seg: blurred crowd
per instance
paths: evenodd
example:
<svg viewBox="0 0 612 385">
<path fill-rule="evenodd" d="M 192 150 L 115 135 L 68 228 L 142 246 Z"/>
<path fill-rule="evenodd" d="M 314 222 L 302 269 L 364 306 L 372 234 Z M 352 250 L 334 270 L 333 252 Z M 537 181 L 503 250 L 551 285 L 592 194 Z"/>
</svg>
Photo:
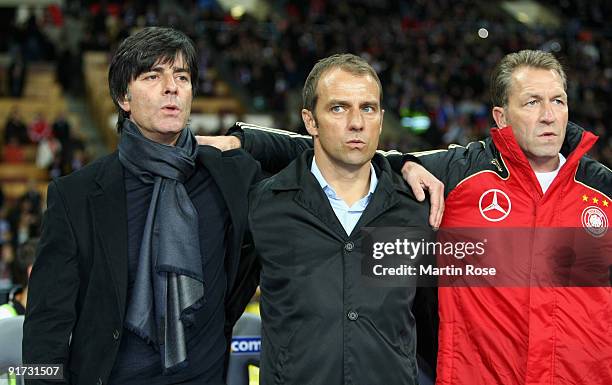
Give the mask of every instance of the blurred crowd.
<svg viewBox="0 0 612 385">
<path fill-rule="evenodd" d="M 49 170 L 49 177 L 57 177 L 68 174 L 83 167 L 86 162 L 86 155 L 84 142 L 79 135 L 74 135 L 65 113 L 60 113 L 53 122 L 49 122 L 43 112 L 38 112 L 29 125 L 25 123 L 17 106 L 13 107 L 8 116 L 4 128 L 4 145 L 2 153 L 2 160 L 6 163 L 22 163 L 28 160 L 28 148 L 35 148 L 35 163 L 39 168 Z"/>
<path fill-rule="evenodd" d="M 50 6 L 38 24 L 28 21 L 23 28 L 25 47 L 50 47 L 46 55 L 58 60 L 58 76 L 69 89 L 79 62 L 78 53 L 88 49 L 111 50 L 134 29 L 150 25 L 171 25 L 186 31 L 196 42 L 199 49 L 200 77 L 197 81 L 198 95 L 214 95 L 220 72 L 227 76 L 231 84 L 248 95 L 251 110 L 275 114 L 276 126 L 300 130 L 301 88 L 307 74 L 318 59 L 339 52 L 352 52 L 367 58 L 379 73 L 383 84 L 387 113 L 399 116 L 425 115 L 430 119 L 430 126 L 416 142 L 401 141 L 391 144 L 401 150 L 442 147 L 450 143 L 463 144 L 486 135 L 491 124 L 488 88 L 488 76 L 496 62 L 507 53 L 525 48 L 550 50 L 555 53 L 567 67 L 571 119 L 602 137 L 592 155 L 610 165 L 612 158 L 611 136 L 612 116 L 608 100 L 611 95 L 612 67 L 612 33 L 605 19 L 611 6 L 607 1 L 543 1 L 562 20 L 558 26 L 526 26 L 501 9 L 501 2 L 458 2 L 450 0 L 382 1 L 362 0 L 301 0 L 297 1 L 269 0 L 266 15 L 256 17 L 248 13 L 236 15 L 224 10 L 213 0 L 161 0 L 157 2 L 129 1 L 124 3 L 68 1 L 63 12 L 53 12 Z M 35 44 L 27 41 L 37 35 L 40 41 Z"/>
<path fill-rule="evenodd" d="M 26 245 L 35 241 L 40 234 L 40 228 L 42 216 L 42 197 L 35 184 L 30 181 L 24 194 L 13 204 L 7 204 L 4 195 L 0 189 L 0 287 L 3 291 L 11 288 L 15 285 L 25 286 L 27 282 L 22 273 L 24 265 L 22 260 L 23 250 Z M 32 253 L 28 253 L 28 258 L 32 257 Z M 0 305 L 4 299 L 0 298 Z"/>
<path fill-rule="evenodd" d="M 47 170 L 49 178 L 62 176 L 82 168 L 87 162 L 84 142 L 80 136 L 72 134 L 71 126 L 64 113 L 61 113 L 50 123 L 43 113 L 38 113 L 29 124 L 25 123 L 18 108 L 14 107 L 10 112 L 3 128 L 2 164 L 7 167 L 33 163 L 40 169 Z M 25 182 L 25 192 L 16 199 L 6 199 L 0 182 L 0 289 L 11 281 L 15 282 L 16 272 L 22 264 L 17 257 L 25 244 L 39 235 L 44 204 L 39 185 L 36 180 L 32 179 Z"/>
<path fill-rule="evenodd" d="M 520 23 L 500 8 L 500 2 L 474 3 L 446 0 L 389 1 L 343 1 L 307 0 L 303 1 L 279 1 L 265 22 L 245 15 L 233 28 L 223 28 L 212 34 L 211 41 L 217 52 L 222 52 L 229 62 L 235 79 L 250 91 L 256 108 L 286 113 L 288 108 L 296 117 L 300 104 L 300 90 L 308 71 L 319 58 L 338 52 L 352 52 L 367 58 L 380 75 L 384 90 L 384 104 L 388 113 L 404 116 L 422 114 L 430 118 L 430 128 L 423 133 L 426 147 L 444 147 L 450 143 L 465 144 L 486 135 L 492 123 L 488 90 L 490 73 L 493 67 L 506 53 L 523 49 L 540 49 L 551 51 L 561 59 L 568 73 L 568 92 L 570 103 L 570 119 L 602 137 L 592 155 L 608 165 L 612 164 L 612 113 L 609 100 L 612 95 L 612 32 L 605 18 L 611 6 L 607 1 L 548 2 L 554 12 L 561 11 L 561 24 L 557 27 L 530 27 Z M 387 145 L 406 151 L 416 149 L 412 143 L 401 142 Z"/>
<path fill-rule="evenodd" d="M 221 78 L 230 84 L 234 93 L 245 95 L 250 111 L 272 113 L 278 127 L 300 131 L 301 89 L 307 74 L 317 60 L 334 53 L 351 52 L 365 57 L 379 73 L 384 89 L 384 107 L 399 126 L 401 117 L 422 115 L 429 118 L 429 129 L 381 144 L 382 148 L 409 151 L 444 147 L 451 143 L 465 144 L 485 136 L 492 124 L 488 91 L 490 71 L 506 53 L 528 48 L 552 51 L 566 65 L 571 119 L 601 137 L 591 155 L 608 166 L 612 165 L 612 105 L 608 102 L 612 96 L 612 29 L 607 19 L 612 5 L 604 0 L 580 1 L 539 1 L 560 18 L 557 26 L 531 26 L 523 24 L 501 8 L 502 2 L 459 2 L 451 0 L 421 0 L 403 1 L 381 0 L 267 0 L 267 10 L 255 14 L 223 10 L 215 0 L 161 0 L 153 2 L 135 0 L 120 2 L 66 0 L 63 8 L 53 5 L 28 14 L 16 13 L 16 22 L 1 45 L 8 55 L 6 96 L 19 97 L 23 90 L 29 63 L 43 60 L 56 62 L 57 77 L 65 92 L 82 95 L 82 53 L 87 50 L 113 51 L 119 42 L 134 30 L 151 25 L 169 25 L 183 30 L 193 38 L 198 48 L 200 71 L 196 84 L 198 95 L 214 96 Z M 23 148 L 36 144 L 36 163 L 56 177 L 78 169 L 86 162 L 83 142 L 71 130 L 68 120 L 61 114 L 50 123 L 44 115 L 37 116 L 26 126 L 18 110 L 13 110 L 4 125 L 3 162 L 19 162 L 24 158 Z M 39 223 L 41 206 L 29 193 L 14 208 L 0 210 L 0 237 L 2 242 L 16 247 L 37 232 L 24 234 Z"/>
</svg>

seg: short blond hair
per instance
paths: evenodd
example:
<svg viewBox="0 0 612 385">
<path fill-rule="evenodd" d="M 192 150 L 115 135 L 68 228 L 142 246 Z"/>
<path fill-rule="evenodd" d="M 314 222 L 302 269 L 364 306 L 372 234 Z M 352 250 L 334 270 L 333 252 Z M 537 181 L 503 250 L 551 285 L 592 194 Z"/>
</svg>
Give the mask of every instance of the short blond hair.
<svg viewBox="0 0 612 385">
<path fill-rule="evenodd" d="M 538 50 L 523 50 L 506 55 L 497 65 L 491 75 L 491 101 L 493 106 L 498 106 L 503 107 L 507 106 L 509 90 L 511 86 L 512 76 L 517 69 L 525 67 L 529 67 L 556 71 L 561 78 L 564 90 L 567 90 L 567 84 L 566 75 L 562 65 L 551 53 Z"/>
</svg>

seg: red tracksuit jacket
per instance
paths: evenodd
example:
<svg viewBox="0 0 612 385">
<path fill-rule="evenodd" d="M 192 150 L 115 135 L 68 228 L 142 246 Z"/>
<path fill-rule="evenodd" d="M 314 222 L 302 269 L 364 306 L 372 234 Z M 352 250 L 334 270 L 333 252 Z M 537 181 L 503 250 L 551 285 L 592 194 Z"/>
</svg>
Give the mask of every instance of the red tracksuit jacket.
<svg viewBox="0 0 612 385">
<path fill-rule="evenodd" d="M 522 287 L 440 287 L 438 292 L 440 321 L 437 375 L 437 385 L 519 385 L 612 384 L 612 291 L 611 287 L 536 287 L 526 284 Z M 596 141 L 597 137 L 570 123 L 562 152 L 568 159 L 545 194 L 513 135 L 511 128 L 492 129 L 490 137 L 483 141 L 420 156 L 423 165 L 445 183 L 447 197 L 442 227 L 502 227 L 506 228 L 583 227 L 599 237 L 607 231 L 608 219 L 612 217 L 612 171 L 584 155 Z M 502 210 L 483 211 L 495 198 Z"/>
</svg>

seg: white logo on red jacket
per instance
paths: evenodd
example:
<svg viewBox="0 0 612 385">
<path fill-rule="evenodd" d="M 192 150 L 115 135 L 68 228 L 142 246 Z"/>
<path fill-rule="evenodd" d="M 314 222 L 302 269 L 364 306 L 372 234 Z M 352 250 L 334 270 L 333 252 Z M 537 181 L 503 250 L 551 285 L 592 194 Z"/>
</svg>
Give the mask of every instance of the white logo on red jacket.
<svg viewBox="0 0 612 385">
<path fill-rule="evenodd" d="M 607 233 L 608 227 L 608 219 L 604 211 L 598 207 L 594 206 L 589 206 L 583 210 L 581 217 L 582 224 L 586 231 L 595 237 L 601 237 Z"/>
<path fill-rule="evenodd" d="M 482 216 L 487 220 L 493 222 L 497 222 L 503 220 L 510 214 L 511 208 L 511 202 L 509 196 L 501 190 L 497 189 L 490 189 L 482 194 L 479 201 L 479 209 Z"/>
</svg>

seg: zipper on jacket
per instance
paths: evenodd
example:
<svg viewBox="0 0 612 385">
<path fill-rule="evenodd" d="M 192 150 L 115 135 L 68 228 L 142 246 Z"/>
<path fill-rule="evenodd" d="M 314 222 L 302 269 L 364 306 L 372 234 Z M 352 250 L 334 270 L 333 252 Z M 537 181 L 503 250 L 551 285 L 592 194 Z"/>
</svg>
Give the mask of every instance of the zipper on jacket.
<svg viewBox="0 0 612 385">
<path fill-rule="evenodd" d="M 533 279 L 534 273 L 533 264 L 535 259 L 534 256 L 534 246 L 536 234 L 536 229 L 538 210 L 537 204 L 534 200 L 533 204 L 531 229 L 530 230 L 529 254 L 530 258 L 530 269 L 528 286 L 529 300 L 527 332 L 528 339 L 527 346 L 527 361 L 525 369 L 525 381 L 527 382 L 530 377 L 530 370 L 533 364 L 530 360 L 530 354 L 533 343 L 531 340 L 531 329 L 532 307 L 533 305 L 532 300 L 534 284 Z"/>
</svg>

